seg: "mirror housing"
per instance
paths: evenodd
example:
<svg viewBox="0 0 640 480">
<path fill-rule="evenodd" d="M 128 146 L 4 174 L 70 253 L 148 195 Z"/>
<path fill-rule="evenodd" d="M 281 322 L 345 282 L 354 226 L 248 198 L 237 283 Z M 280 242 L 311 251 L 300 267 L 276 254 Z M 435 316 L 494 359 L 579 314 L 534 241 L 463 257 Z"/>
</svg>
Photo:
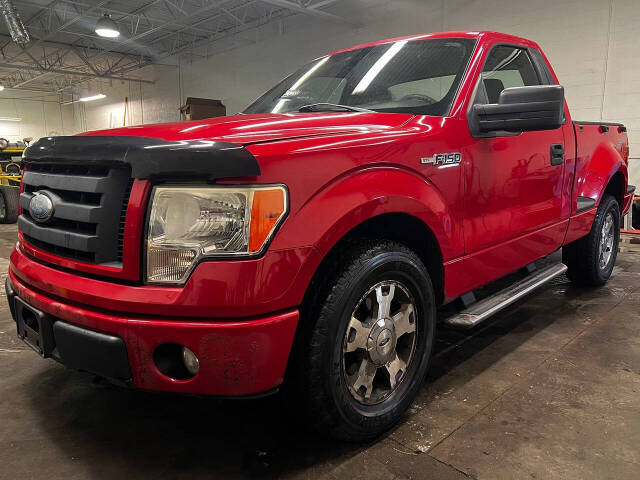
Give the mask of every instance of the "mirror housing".
<svg viewBox="0 0 640 480">
<path fill-rule="evenodd" d="M 498 104 L 474 104 L 472 110 L 474 118 L 472 123 L 480 134 L 500 131 L 513 132 L 548 130 L 559 128 L 564 122 L 564 88 L 559 85 L 540 85 L 536 86 L 514 87 L 505 89 L 501 92 Z"/>
</svg>

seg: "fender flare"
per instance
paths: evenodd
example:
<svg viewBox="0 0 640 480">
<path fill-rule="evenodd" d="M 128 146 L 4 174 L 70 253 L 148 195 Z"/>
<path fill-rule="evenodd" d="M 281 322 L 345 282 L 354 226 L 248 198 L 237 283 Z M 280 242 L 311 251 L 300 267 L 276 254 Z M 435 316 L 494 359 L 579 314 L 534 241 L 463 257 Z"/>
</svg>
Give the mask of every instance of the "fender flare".
<svg viewBox="0 0 640 480">
<path fill-rule="evenodd" d="M 576 179 L 576 185 L 579 186 L 576 192 L 575 199 L 582 197 L 595 201 L 594 206 L 599 205 L 601 200 L 608 185 L 611 180 L 616 173 L 621 172 L 625 178 L 624 185 L 626 186 L 628 178 L 627 166 L 623 161 L 620 154 L 611 143 L 603 143 L 598 145 L 588 162 L 588 166 L 584 174 L 580 175 Z M 620 196 L 624 196 L 624 192 L 620 192 Z M 576 205 L 574 205 L 574 213 L 576 210 Z"/>
<path fill-rule="evenodd" d="M 357 226 L 370 219 L 388 213 L 400 213 L 414 216 L 423 222 L 433 233 L 440 248 L 442 257 L 444 261 L 461 254 L 463 243 L 461 219 L 455 219 L 448 202 L 444 198 L 441 192 L 425 178 L 409 170 L 396 167 L 378 166 L 349 173 L 324 186 L 309 199 L 288 220 L 287 232 L 303 232 L 303 242 L 298 238 L 298 244 L 314 245 L 324 257 L 336 243 Z M 281 237 L 278 243 L 291 244 L 294 240 Z"/>
</svg>

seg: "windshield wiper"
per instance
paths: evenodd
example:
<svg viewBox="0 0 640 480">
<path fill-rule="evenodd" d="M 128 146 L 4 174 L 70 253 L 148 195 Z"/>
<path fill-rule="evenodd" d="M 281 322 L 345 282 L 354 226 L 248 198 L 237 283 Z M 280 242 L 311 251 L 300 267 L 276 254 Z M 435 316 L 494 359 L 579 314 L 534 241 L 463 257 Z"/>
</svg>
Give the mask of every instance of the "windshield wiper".
<svg viewBox="0 0 640 480">
<path fill-rule="evenodd" d="M 313 104 L 306 105 L 298 109 L 298 112 L 373 112 L 373 110 L 362 108 L 344 105 L 328 103 L 315 103 Z"/>
</svg>

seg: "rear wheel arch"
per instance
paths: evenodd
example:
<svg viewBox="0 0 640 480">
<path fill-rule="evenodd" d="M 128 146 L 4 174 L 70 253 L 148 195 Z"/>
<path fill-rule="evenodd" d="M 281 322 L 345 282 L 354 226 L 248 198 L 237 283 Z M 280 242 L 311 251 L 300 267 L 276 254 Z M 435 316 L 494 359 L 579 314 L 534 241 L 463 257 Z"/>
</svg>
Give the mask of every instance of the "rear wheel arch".
<svg viewBox="0 0 640 480">
<path fill-rule="evenodd" d="M 601 200 L 608 194 L 612 195 L 617 201 L 620 208 L 622 208 L 624 201 L 625 188 L 626 180 L 624 173 L 619 170 L 612 175 L 604 189 L 601 195 L 600 200 Z"/>
</svg>

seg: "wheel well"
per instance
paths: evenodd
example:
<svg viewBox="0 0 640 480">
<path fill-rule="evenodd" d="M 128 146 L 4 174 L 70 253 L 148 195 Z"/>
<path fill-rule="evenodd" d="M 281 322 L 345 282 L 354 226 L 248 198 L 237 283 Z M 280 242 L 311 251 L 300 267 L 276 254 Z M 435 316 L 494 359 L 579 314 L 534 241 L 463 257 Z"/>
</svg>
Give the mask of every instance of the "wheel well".
<svg viewBox="0 0 640 480">
<path fill-rule="evenodd" d="M 618 202 L 620 208 L 622 208 L 624 196 L 624 191 L 625 181 L 624 176 L 622 172 L 618 171 L 612 177 L 604 190 L 604 194 L 610 194 L 614 196 Z"/>
<path fill-rule="evenodd" d="M 348 244 L 366 238 L 391 240 L 405 245 L 418 255 L 428 270 L 433 285 L 437 303 L 440 304 L 444 298 L 444 276 L 442 255 L 436 237 L 428 226 L 418 218 L 404 213 L 389 213 L 370 218 L 352 229 L 337 242 L 325 256 L 317 270 L 310 285 L 309 290 L 313 290 L 318 280 L 323 278 L 326 270 L 333 262 L 338 252 Z"/>
<path fill-rule="evenodd" d="M 325 256 L 314 274 L 305 294 L 301 307 L 301 320 L 296 331 L 285 376 L 285 388 L 289 383 L 288 378 L 295 375 L 304 353 L 301 349 L 308 343 L 314 323 L 302 319 L 311 318 L 316 314 L 319 307 L 319 301 L 326 286 L 324 281 L 340 257 L 341 249 L 346 248 L 351 244 L 367 238 L 391 240 L 401 243 L 412 249 L 421 258 L 429 273 L 433 285 L 437 304 L 443 303 L 444 295 L 444 278 L 442 257 L 439 245 L 434 234 L 425 223 L 413 216 L 401 213 L 390 213 L 371 218 L 353 228 L 336 243 Z"/>
</svg>

